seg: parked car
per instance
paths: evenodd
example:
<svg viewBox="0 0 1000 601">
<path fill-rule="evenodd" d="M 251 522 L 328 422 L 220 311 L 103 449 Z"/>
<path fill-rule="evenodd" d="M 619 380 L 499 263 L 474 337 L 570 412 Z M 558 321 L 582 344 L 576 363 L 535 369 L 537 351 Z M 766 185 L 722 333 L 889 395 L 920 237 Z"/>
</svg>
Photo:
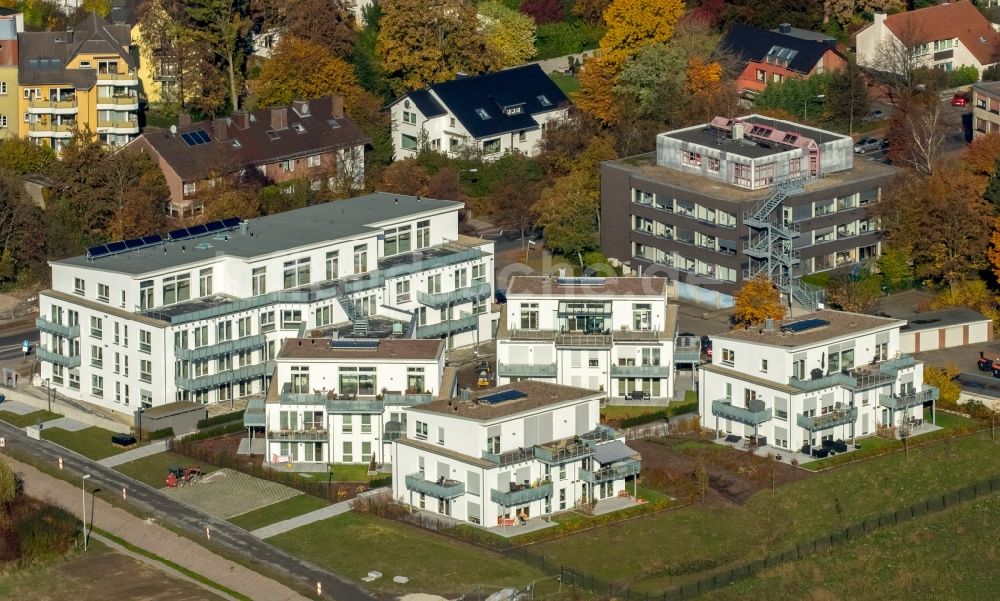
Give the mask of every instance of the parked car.
<svg viewBox="0 0 1000 601">
<path fill-rule="evenodd" d="M 866 137 L 857 142 L 854 148 L 854 153 L 863 154 L 872 151 L 877 151 L 881 149 L 881 142 L 879 139 L 872 137 Z"/>
<path fill-rule="evenodd" d="M 968 95 L 964 93 L 959 92 L 959 93 L 954 94 L 951 100 L 951 105 L 957 107 L 966 107 L 969 103 L 970 99 Z"/>
</svg>

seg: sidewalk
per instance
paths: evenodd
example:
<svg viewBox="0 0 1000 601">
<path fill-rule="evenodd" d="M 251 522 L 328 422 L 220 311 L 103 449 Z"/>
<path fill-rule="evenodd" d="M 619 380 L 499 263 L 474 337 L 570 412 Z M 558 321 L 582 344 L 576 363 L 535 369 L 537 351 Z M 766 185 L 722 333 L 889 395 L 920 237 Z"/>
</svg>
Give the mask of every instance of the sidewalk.
<svg viewBox="0 0 1000 601">
<path fill-rule="evenodd" d="M 280 583 L 260 575 L 248 568 L 216 555 L 207 549 L 190 540 L 175 534 L 152 520 L 143 520 L 111 505 L 94 494 L 88 496 L 89 523 L 120 538 L 250 598 L 276 600 L 303 600 L 307 598 Z M 79 487 L 49 476 L 26 464 L 9 458 L 5 458 L 24 479 L 26 494 L 62 507 L 74 514 L 79 514 L 81 499 Z M 120 494 L 120 491 L 102 491 L 102 494 Z"/>
<path fill-rule="evenodd" d="M 131 450 L 99 460 L 98 463 L 106 467 L 113 467 L 136 460 L 163 452 L 167 450 L 167 440 L 159 440 Z"/>
<path fill-rule="evenodd" d="M 278 535 L 315 522 L 338 516 L 351 510 L 353 499 L 336 503 L 326 507 L 301 515 L 254 530 L 250 533 L 259 538 L 264 539 Z M 362 493 L 359 498 L 391 491 L 387 486 Z"/>
<path fill-rule="evenodd" d="M 117 432 L 128 431 L 128 426 L 116 421 L 104 417 L 95 413 L 86 411 L 62 398 L 55 398 L 52 403 L 52 411 L 79 422 Z M 0 388 L 0 393 L 4 394 L 9 400 L 14 400 L 34 407 L 39 410 L 48 410 L 48 403 L 42 390 L 40 398 L 24 390 L 30 388 L 26 385 L 22 385 L 15 389 L 6 387 Z"/>
</svg>

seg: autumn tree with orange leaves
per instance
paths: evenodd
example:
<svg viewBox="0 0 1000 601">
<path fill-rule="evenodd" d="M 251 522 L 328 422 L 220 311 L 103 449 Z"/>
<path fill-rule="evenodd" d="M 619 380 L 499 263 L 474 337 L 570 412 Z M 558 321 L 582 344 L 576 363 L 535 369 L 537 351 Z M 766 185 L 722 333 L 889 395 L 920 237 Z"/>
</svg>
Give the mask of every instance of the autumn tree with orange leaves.
<svg viewBox="0 0 1000 601">
<path fill-rule="evenodd" d="M 757 277 L 745 281 L 734 297 L 734 310 L 733 317 L 739 325 L 750 326 L 762 324 L 768 319 L 780 320 L 786 315 L 786 309 L 782 304 L 779 290 L 769 278 L 763 275 L 758 275 Z"/>
</svg>

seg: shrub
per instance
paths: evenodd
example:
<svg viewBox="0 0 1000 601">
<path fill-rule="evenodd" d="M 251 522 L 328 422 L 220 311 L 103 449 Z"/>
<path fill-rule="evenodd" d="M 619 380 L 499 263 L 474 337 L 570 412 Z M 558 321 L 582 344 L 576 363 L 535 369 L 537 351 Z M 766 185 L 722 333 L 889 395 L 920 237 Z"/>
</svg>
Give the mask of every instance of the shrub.
<svg viewBox="0 0 1000 601">
<path fill-rule="evenodd" d="M 206 418 L 198 421 L 197 426 L 198 430 L 205 428 L 221 424 L 225 424 L 233 421 L 242 420 L 245 412 L 243 409 L 239 411 Z"/>
<path fill-rule="evenodd" d="M 578 28 L 566 23 L 551 23 L 537 26 L 536 34 L 537 60 L 557 57 L 581 52 L 584 47 L 584 42 Z"/>
<path fill-rule="evenodd" d="M 664 409 L 659 411 L 645 414 L 628 417 L 621 420 L 620 427 L 625 428 L 648 423 L 664 419 L 668 419 L 669 415 L 668 410 Z"/>
<path fill-rule="evenodd" d="M 185 440 L 191 441 L 202 440 L 242 431 L 244 427 L 242 421 L 232 422 L 206 429 L 185 437 Z"/>
<path fill-rule="evenodd" d="M 175 436 L 174 435 L 173 427 L 167 427 L 159 430 L 144 432 L 146 439 L 151 440 L 158 440 Z"/>
<path fill-rule="evenodd" d="M 970 85 L 979 80 L 979 72 L 976 67 L 967 65 L 958 68 L 951 71 L 948 76 L 948 82 L 950 87 L 958 87 Z"/>
<path fill-rule="evenodd" d="M 983 71 L 982 78 L 985 81 L 1000 81 L 1000 66 L 996 65 L 992 65 Z"/>
</svg>

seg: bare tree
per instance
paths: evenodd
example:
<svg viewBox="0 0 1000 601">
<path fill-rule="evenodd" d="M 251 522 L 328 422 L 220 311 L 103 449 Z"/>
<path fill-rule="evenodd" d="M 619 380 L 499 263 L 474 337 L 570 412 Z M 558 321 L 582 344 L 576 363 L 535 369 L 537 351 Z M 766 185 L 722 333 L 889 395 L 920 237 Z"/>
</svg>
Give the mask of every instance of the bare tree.
<svg viewBox="0 0 1000 601">
<path fill-rule="evenodd" d="M 940 101 L 932 93 L 910 102 L 909 109 L 903 117 L 902 127 L 898 128 L 905 138 L 903 147 L 895 158 L 922 174 L 931 174 L 942 154 L 942 146 L 951 123 L 945 118 Z"/>
</svg>

